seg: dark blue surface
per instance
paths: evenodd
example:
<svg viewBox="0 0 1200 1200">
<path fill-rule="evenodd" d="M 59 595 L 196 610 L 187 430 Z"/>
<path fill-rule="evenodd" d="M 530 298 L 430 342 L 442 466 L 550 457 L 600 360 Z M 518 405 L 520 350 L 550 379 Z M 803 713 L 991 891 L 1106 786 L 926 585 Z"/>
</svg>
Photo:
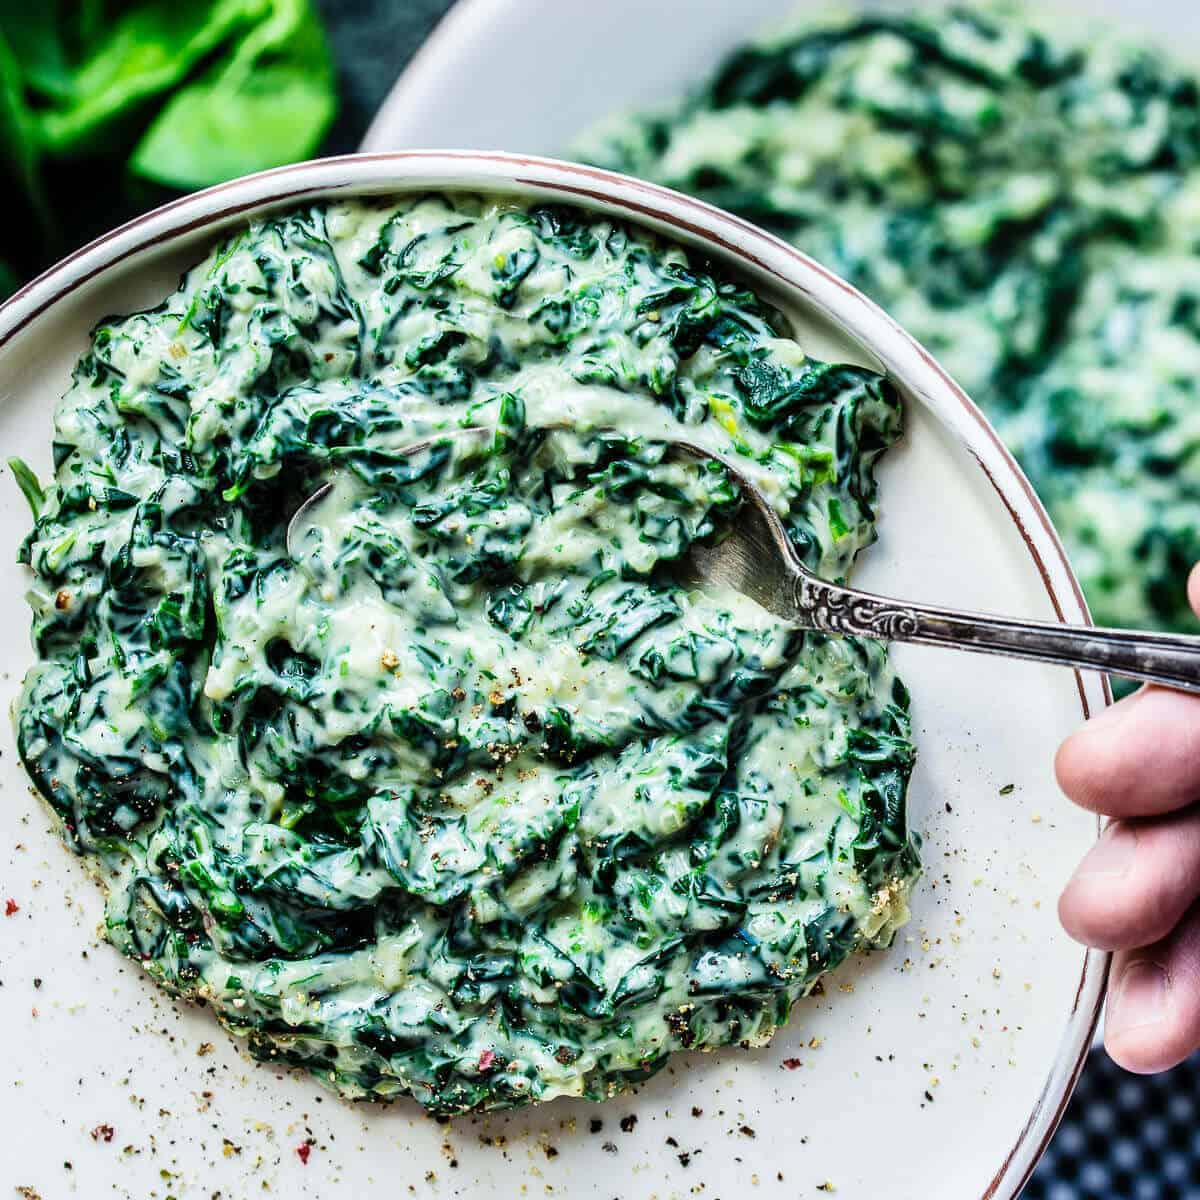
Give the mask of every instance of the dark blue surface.
<svg viewBox="0 0 1200 1200">
<path fill-rule="evenodd" d="M 1101 1052 L 1091 1057 L 1059 1131 L 1024 1194 L 1026 1200 L 1200 1200 L 1200 1057 L 1158 1077 L 1142 1078 L 1121 1071 Z M 450 4 L 450 0 L 316 0 L 326 18 L 339 67 L 344 109 L 326 147 L 331 152 L 353 151 L 396 76 Z"/>
<path fill-rule="evenodd" d="M 1025 1200 L 1187 1200 L 1200 1196 L 1200 1056 L 1175 1069 L 1155 1077 L 1132 1076 L 1118 1068 L 1100 1051 L 1091 1056 L 1065 1118 L 1024 1195 Z"/>
<path fill-rule="evenodd" d="M 324 147 L 329 154 L 355 151 L 372 117 L 403 67 L 451 4 L 451 0 L 313 0 L 325 20 L 338 68 L 341 111 Z"/>
</svg>

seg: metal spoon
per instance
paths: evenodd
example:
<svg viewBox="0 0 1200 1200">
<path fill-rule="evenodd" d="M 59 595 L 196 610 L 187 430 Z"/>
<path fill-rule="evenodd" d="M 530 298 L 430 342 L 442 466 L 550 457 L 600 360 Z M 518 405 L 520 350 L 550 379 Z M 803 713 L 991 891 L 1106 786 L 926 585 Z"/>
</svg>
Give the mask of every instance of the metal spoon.
<svg viewBox="0 0 1200 1200">
<path fill-rule="evenodd" d="M 726 537 L 714 544 L 693 544 L 683 566 L 691 582 L 700 586 L 725 585 L 749 597 L 773 614 L 798 627 L 834 634 L 945 647 L 1099 671 L 1200 693 L 1200 637 L 1023 620 L 886 598 L 822 580 L 800 561 L 782 523 L 762 492 L 725 458 L 688 442 L 672 441 L 672 452 L 721 464 L 745 499 Z M 492 430 L 474 427 L 416 442 L 404 452 L 416 453 L 453 437 L 482 441 L 493 436 Z M 326 484 L 300 506 L 286 530 L 289 553 L 306 516 L 332 485 Z"/>
</svg>

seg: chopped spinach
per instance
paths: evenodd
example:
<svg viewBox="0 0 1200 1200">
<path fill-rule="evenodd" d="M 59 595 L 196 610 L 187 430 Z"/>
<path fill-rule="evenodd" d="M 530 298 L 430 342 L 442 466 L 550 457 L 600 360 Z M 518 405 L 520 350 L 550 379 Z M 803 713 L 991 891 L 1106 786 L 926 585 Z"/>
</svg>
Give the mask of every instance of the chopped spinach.
<svg viewBox="0 0 1200 1200">
<path fill-rule="evenodd" d="M 874 535 L 874 458 L 900 434 L 899 400 L 876 374 L 807 360 L 777 313 L 705 263 L 634 230 L 572 211 L 460 196 L 302 208 L 250 226 L 213 251 L 158 308 L 102 322 L 55 413 L 56 476 L 45 492 L 16 464 L 36 517 L 21 554 L 37 578 L 30 593 L 38 658 L 17 705 L 19 753 L 68 841 L 105 879 L 107 937 L 173 992 L 202 998 L 259 1057 L 301 1065 L 344 1094 L 385 1099 L 406 1092 L 439 1114 L 572 1096 L 605 1097 L 657 1071 L 674 1050 L 767 1040 L 797 1000 L 852 950 L 889 944 L 919 866 L 904 814 L 912 758 L 907 699 L 880 644 L 793 631 L 740 595 L 685 588 L 677 562 L 697 540 L 722 536 L 741 500 L 727 473 L 666 452 L 675 435 L 728 454 L 773 497 L 811 566 L 841 579 Z M 324 480 L 333 485 L 287 541 L 287 518 Z M 466 425 L 495 431 L 485 442 L 449 436 Z"/>
</svg>

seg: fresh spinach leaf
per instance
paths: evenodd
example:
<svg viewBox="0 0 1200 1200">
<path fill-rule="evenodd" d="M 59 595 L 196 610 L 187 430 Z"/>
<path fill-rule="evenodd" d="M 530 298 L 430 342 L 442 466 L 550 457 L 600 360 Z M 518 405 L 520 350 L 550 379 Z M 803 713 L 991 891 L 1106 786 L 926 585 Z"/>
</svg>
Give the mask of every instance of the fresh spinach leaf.
<svg viewBox="0 0 1200 1200">
<path fill-rule="evenodd" d="M 0 3 L 0 29 L 19 63 L 26 83 L 31 92 L 53 99 L 67 100 L 72 93 L 72 73 L 68 58 L 67 43 L 59 27 L 61 5 L 55 0 L 44 0 L 36 4 Z"/>
<path fill-rule="evenodd" d="M 20 65 L 4 36 L 0 33 L 0 155 L 10 179 L 16 184 L 17 194 L 23 196 L 44 238 L 52 235 L 53 225 L 38 169 L 38 157 L 32 115 L 24 97 Z"/>
<path fill-rule="evenodd" d="M 0 258 L 12 262 L 14 279 L 35 272 L 71 245 L 100 230 L 98 213 L 106 223 L 122 208 L 130 215 L 176 191 L 210 185 L 235 176 L 306 157 L 315 151 L 337 108 L 334 75 L 325 36 L 309 0 L 40 0 L 34 6 L 0 0 L 0 154 L 15 198 L 35 224 L 36 237 L 28 237 L 28 222 L 13 222 L 10 245 L 0 238 Z M 79 203 L 79 172 L 87 173 L 89 205 Z M 0 297 L 14 286 L 0 277 Z"/>
<path fill-rule="evenodd" d="M 46 498 L 44 490 L 41 486 L 34 471 L 20 458 L 15 456 L 8 459 L 8 464 L 19 487 L 28 502 L 35 520 L 39 517 Z"/>
<path fill-rule="evenodd" d="M 89 140 L 103 136 L 109 123 L 131 114 L 131 109 L 180 85 L 192 69 L 234 34 L 249 31 L 270 11 L 265 0 L 157 0 L 128 10 L 97 45 L 73 68 L 68 103 L 49 107 L 42 111 L 38 127 L 41 145 L 48 153 L 61 154 L 90 148 Z"/>
<path fill-rule="evenodd" d="M 313 152 L 333 116 L 335 106 L 330 58 L 323 33 L 306 0 L 279 0 L 271 17 L 249 35 L 226 63 L 218 64 L 199 80 L 178 92 L 161 112 L 133 153 L 130 168 L 141 176 L 180 189 L 197 188 L 260 169 L 301 159 Z"/>
</svg>

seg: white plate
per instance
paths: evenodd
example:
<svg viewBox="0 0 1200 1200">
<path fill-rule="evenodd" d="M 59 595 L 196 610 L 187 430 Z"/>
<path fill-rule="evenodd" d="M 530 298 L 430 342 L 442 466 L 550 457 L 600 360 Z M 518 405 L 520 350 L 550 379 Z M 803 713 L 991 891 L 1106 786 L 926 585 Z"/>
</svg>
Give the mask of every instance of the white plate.
<svg viewBox="0 0 1200 1200">
<path fill-rule="evenodd" d="M 0 921 L 0 1014 L 7 1086 L 0 1090 L 4 1186 L 32 1186 L 44 1197 L 262 1195 L 297 1197 L 546 1196 L 645 1198 L 811 1195 L 827 1179 L 842 1197 L 1012 1197 L 1034 1166 L 1084 1057 L 1104 986 L 1105 956 L 1087 956 L 1058 929 L 1054 899 L 1070 865 L 1096 837 L 1096 822 L 1059 798 L 1049 766 L 1056 742 L 1105 701 L 1100 681 L 1057 669 L 904 648 L 896 656 L 913 693 L 920 761 L 911 790 L 911 823 L 924 834 L 927 873 L 914 895 L 914 920 L 892 951 L 848 964 L 767 1049 L 682 1057 L 638 1093 L 600 1106 L 564 1101 L 529 1112 L 437 1125 L 406 1102 L 385 1110 L 340 1103 L 309 1078 L 251 1064 L 202 1011 L 175 1006 L 93 936 L 100 909 L 95 887 L 53 837 L 21 774 L 8 736 L 0 760 L 0 899 L 14 897 L 21 911 Z M 750 283 L 789 311 L 810 348 L 880 362 L 909 395 L 908 436 L 882 468 L 882 540 L 864 559 L 861 581 L 903 595 L 1077 621 L 1086 619 L 1082 599 L 1043 510 L 986 423 L 922 350 L 861 296 L 782 243 L 702 205 L 635 181 L 527 158 L 446 153 L 329 161 L 271 172 L 185 199 L 92 245 L 0 308 L 0 447 L 48 473 L 51 410 L 97 317 L 157 301 L 217 234 L 253 212 L 322 195 L 460 186 L 548 195 L 620 213 L 739 261 Z M 7 708 L 30 656 L 22 572 L 12 562 L 29 515 L 9 479 L 0 488 L 0 704 Z M 316 1139 L 306 1166 L 294 1150 L 307 1136 Z"/>
<path fill-rule="evenodd" d="M 385 100 L 362 143 L 363 152 L 447 146 L 563 155 L 584 129 L 613 113 L 668 104 L 697 85 L 731 48 L 808 10 L 823 11 L 822 0 L 458 0 L 420 49 Z M 1078 36 L 1079 21 L 1110 20 L 1139 37 L 1151 36 L 1178 51 L 1200 47 L 1200 5 L 1193 0 L 1054 0 L 1070 36 Z M 934 7 L 940 0 L 878 0 L 876 7 Z"/>
</svg>

